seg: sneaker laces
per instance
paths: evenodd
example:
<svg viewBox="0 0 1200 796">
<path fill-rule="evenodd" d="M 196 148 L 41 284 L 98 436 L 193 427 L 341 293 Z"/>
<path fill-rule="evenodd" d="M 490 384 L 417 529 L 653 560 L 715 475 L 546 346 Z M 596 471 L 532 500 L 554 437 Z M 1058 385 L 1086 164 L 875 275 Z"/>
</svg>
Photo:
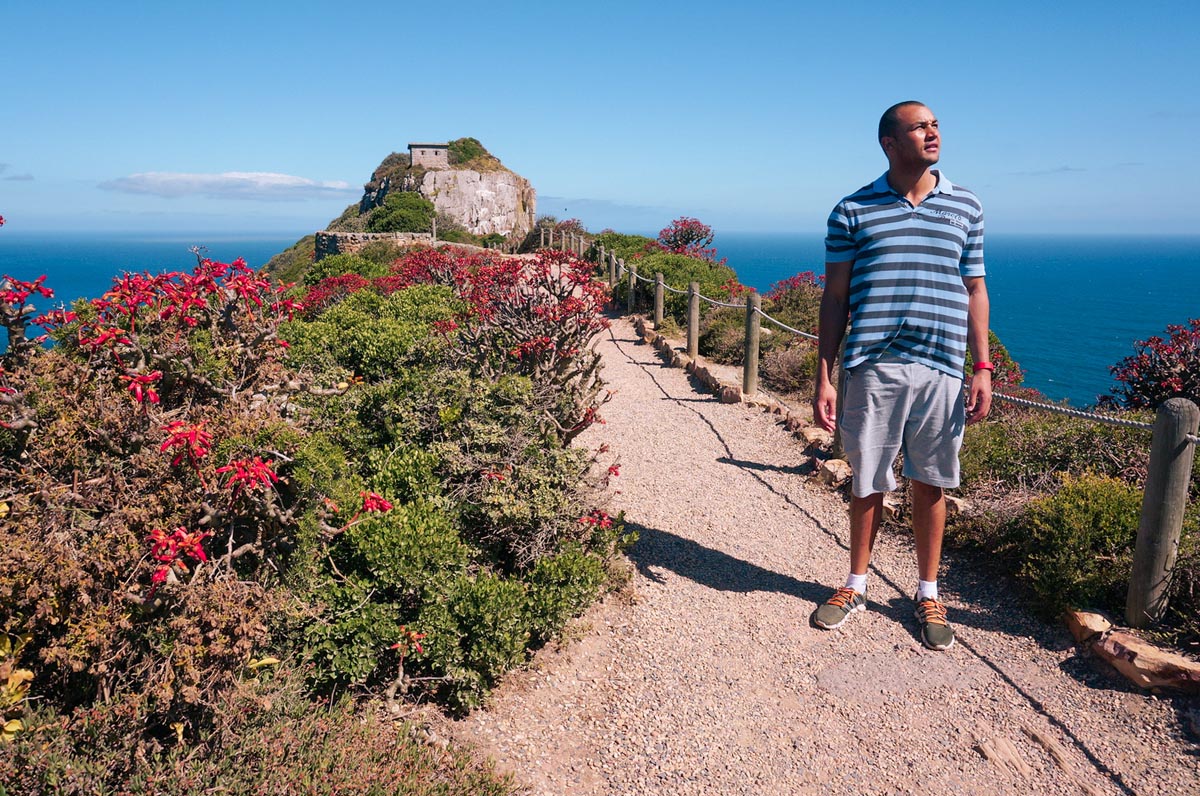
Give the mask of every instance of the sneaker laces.
<svg viewBox="0 0 1200 796">
<path fill-rule="evenodd" d="M 948 625 L 946 607 L 935 599 L 931 598 L 927 598 L 918 602 L 918 609 L 922 615 L 922 620 L 926 623 L 944 625 Z"/>
<path fill-rule="evenodd" d="M 841 608 L 843 608 L 853 601 L 854 597 L 857 593 L 855 590 L 848 587 L 839 587 L 826 603 Z"/>
</svg>

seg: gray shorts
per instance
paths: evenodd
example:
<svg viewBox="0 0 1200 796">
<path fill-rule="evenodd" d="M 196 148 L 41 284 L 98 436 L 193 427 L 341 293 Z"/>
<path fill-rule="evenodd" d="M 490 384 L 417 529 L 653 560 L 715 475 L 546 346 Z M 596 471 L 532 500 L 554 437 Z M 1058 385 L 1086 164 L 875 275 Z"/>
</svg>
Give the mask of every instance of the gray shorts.
<svg viewBox="0 0 1200 796">
<path fill-rule="evenodd" d="M 923 365 L 888 355 L 847 370 L 839 418 L 843 447 L 853 470 L 853 493 L 857 498 L 894 490 L 897 486 L 892 467 L 898 454 L 904 452 L 903 475 L 930 485 L 951 488 L 959 486 L 960 473 L 958 456 L 965 428 L 965 409 L 962 380 Z"/>
</svg>

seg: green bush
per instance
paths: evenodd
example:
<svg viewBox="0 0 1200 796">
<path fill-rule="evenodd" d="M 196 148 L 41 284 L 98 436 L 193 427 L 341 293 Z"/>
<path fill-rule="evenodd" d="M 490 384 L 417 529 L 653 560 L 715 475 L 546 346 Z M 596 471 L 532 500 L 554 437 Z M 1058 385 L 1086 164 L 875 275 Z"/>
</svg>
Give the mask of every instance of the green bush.
<svg viewBox="0 0 1200 796">
<path fill-rule="evenodd" d="M 345 565 L 338 568 L 360 573 L 369 578 L 372 585 L 389 599 L 414 603 L 438 590 L 446 579 L 466 571 L 472 552 L 461 540 L 446 513 L 430 503 L 421 501 L 397 506 L 386 514 L 362 519 L 343 534 L 343 543 L 332 554 L 336 561 L 345 561 Z"/>
<path fill-rule="evenodd" d="M 526 609 L 526 588 L 520 580 L 508 579 L 485 571 L 472 576 L 461 576 L 450 583 L 442 596 L 423 605 L 414 625 L 427 635 L 423 643 L 424 652 L 413 655 L 413 660 L 441 680 L 437 687 L 438 693 L 456 710 L 465 711 L 477 706 L 502 673 L 524 660 L 526 646 L 530 639 L 529 616 Z"/>
<path fill-rule="evenodd" d="M 490 155 L 484 147 L 478 140 L 472 137 L 464 137 L 449 142 L 448 147 L 449 162 L 453 165 L 466 164 L 475 159 Z"/>
<path fill-rule="evenodd" d="M 629 260 L 635 256 L 655 249 L 656 239 L 640 235 L 624 234 L 611 231 L 607 231 L 595 236 L 593 243 L 597 246 L 602 245 L 607 252 L 615 253 L 617 257 Z"/>
<path fill-rule="evenodd" d="M 436 212 L 433 203 L 423 197 L 419 193 L 404 191 L 393 191 L 388 193 L 383 205 L 371 211 L 367 223 L 367 229 L 371 232 L 430 232 Z"/>
<path fill-rule="evenodd" d="M 595 600 L 605 579 L 603 563 L 597 556 L 590 555 L 574 544 L 555 555 L 539 559 L 526 579 L 529 585 L 528 602 L 533 640 L 544 643 L 560 632 L 568 620 L 580 613 Z"/>
<path fill-rule="evenodd" d="M 339 366 L 355 374 L 374 381 L 388 378 L 401 369 L 419 364 L 436 362 L 445 348 L 445 340 L 431 333 L 432 323 L 451 319 L 455 313 L 449 289 L 433 286 L 416 286 L 385 296 L 369 289 L 356 292 L 332 307 L 314 321 L 294 321 L 284 326 L 283 332 L 291 343 L 289 361 L 308 368 Z"/>
<path fill-rule="evenodd" d="M 1052 614 L 1068 607 L 1083 607 L 1119 611 L 1125 603 L 1142 501 L 1138 490 L 1118 480 L 1094 475 L 1065 477 L 1061 489 L 1051 496 L 1033 501 L 1011 530 L 1019 542 L 1024 562 L 1018 575 L 1032 587 L 1043 609 Z"/>
<path fill-rule="evenodd" d="M 1052 488 L 1057 474 L 1081 475 L 1089 472 L 1139 483 L 1144 474 L 1149 448 L 1149 436 L 1145 431 L 1099 424 L 1088 420 L 1052 414 L 1038 410 L 1005 413 L 1003 418 L 968 426 L 961 454 L 963 487 L 968 490 L 999 482 L 1009 489 L 1034 488 Z"/>
<path fill-rule="evenodd" d="M 303 285 L 314 285 L 327 277 L 353 273 L 369 278 L 384 276 L 389 272 L 387 266 L 378 262 L 365 258 L 358 254 L 339 254 L 326 257 L 313 263 L 303 278 Z"/>
<path fill-rule="evenodd" d="M 719 300 L 729 300 L 729 285 L 736 283 L 736 273 L 728 267 L 685 255 L 662 252 L 657 252 L 637 258 L 626 258 L 626 266 L 636 267 L 638 275 L 644 278 L 653 279 L 656 273 L 663 273 L 664 283 L 678 290 L 686 291 L 691 281 L 696 281 L 702 294 L 707 297 Z M 664 296 L 664 316 L 669 316 L 681 325 L 686 326 L 688 297 L 684 294 L 679 294 L 667 291 Z M 614 295 L 622 303 L 627 290 L 627 280 L 621 280 Z M 638 293 L 644 297 L 652 286 L 638 282 Z M 708 306 L 702 302 L 702 314 L 708 311 Z"/>
</svg>

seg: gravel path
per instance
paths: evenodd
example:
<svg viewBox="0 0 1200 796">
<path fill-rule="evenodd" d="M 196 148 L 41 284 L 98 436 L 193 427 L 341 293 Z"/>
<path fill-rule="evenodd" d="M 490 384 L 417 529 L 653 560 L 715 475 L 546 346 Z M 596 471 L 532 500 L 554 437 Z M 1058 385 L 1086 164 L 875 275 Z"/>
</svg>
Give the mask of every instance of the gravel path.
<svg viewBox="0 0 1200 796">
<path fill-rule="evenodd" d="M 665 366 L 625 320 L 617 320 L 601 344 L 605 377 L 616 394 L 582 444 L 609 444 L 622 469 L 612 503 L 641 534 L 629 555 L 636 570 L 627 592 L 607 598 L 579 623 L 573 643 L 540 653 L 528 668 L 509 677 L 486 708 L 446 728 L 456 739 L 477 745 L 536 794 L 1151 794 L 1200 794 L 1200 760 L 1194 704 L 1141 694 L 1093 659 L 1080 657 L 1065 629 L 1031 619 L 1004 589 L 950 554 L 940 584 L 960 641 L 950 652 L 927 652 L 918 642 L 910 600 L 917 581 L 910 537 L 881 534 L 871 574 L 870 609 L 832 633 L 811 628 L 808 616 L 846 574 L 848 529 L 844 502 L 801 476 L 802 447 L 771 415 L 698 392 L 685 372 Z M 1013 763 L 985 758 L 980 743 L 1015 756 Z"/>
</svg>

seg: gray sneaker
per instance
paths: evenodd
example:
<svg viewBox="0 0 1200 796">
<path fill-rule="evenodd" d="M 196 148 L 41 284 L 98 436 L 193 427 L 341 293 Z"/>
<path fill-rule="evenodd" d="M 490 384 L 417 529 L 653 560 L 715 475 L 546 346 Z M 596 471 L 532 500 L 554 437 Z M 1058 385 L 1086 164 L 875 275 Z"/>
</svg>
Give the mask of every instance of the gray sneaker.
<svg viewBox="0 0 1200 796">
<path fill-rule="evenodd" d="M 824 604 L 818 607 L 812 616 L 812 621 L 815 626 L 829 630 L 839 628 L 852 614 L 866 610 L 866 599 L 864 594 L 847 587 L 840 587 L 835 592 Z"/>
<path fill-rule="evenodd" d="M 945 606 L 936 599 L 928 598 L 923 600 L 915 599 L 917 604 L 915 614 L 920 626 L 921 640 L 927 648 L 935 650 L 947 650 L 953 646 L 955 639 L 955 631 L 946 619 L 947 613 Z"/>
</svg>

